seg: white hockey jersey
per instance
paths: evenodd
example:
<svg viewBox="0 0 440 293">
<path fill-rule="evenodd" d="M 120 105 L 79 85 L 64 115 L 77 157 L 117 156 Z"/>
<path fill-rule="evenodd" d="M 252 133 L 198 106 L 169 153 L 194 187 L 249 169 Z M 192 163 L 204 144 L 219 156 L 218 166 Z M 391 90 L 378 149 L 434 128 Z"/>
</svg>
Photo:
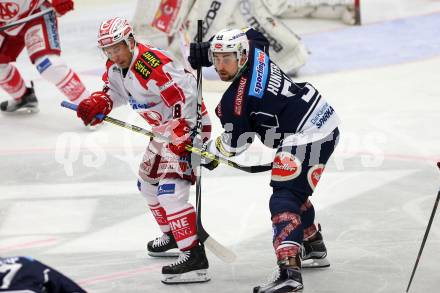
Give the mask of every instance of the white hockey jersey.
<svg viewBox="0 0 440 293">
<path fill-rule="evenodd" d="M 104 75 L 103 79 L 106 85 L 107 91 L 115 106 L 119 106 L 125 104 L 130 104 L 131 108 L 140 114 L 151 126 L 155 127 L 154 131 L 160 132 L 165 135 L 170 129 L 166 129 L 167 124 L 171 125 L 169 122 L 174 119 L 184 118 L 191 129 L 195 127 L 197 116 L 197 99 L 196 80 L 194 76 L 180 65 L 172 60 L 165 51 L 142 44 L 137 44 L 128 72 L 124 75 L 123 71 L 113 62 L 107 60 L 107 70 Z M 210 132 L 211 126 L 208 114 L 204 105 L 202 105 L 202 132 Z"/>
<path fill-rule="evenodd" d="M 43 0 L 0 0 L 0 28 L 4 24 L 10 23 L 18 20 L 28 16 L 32 14 L 40 8 L 45 1 Z M 4 31 L 9 35 L 15 36 L 19 33 L 25 24 L 7 29 L 9 30 Z"/>
</svg>

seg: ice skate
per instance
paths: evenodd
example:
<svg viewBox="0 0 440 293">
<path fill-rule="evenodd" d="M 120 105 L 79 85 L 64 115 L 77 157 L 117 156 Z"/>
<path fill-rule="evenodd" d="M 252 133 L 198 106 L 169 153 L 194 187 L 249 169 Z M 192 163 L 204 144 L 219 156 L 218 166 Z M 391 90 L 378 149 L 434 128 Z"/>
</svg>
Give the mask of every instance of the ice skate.
<svg viewBox="0 0 440 293">
<path fill-rule="evenodd" d="M 200 245 L 198 245 L 186 251 L 182 251 L 179 257 L 175 263 L 163 267 L 162 270 L 163 277 L 162 282 L 166 284 L 196 283 L 206 282 L 210 280 L 210 278 L 207 272 L 209 265 L 205 252 L 204 247 Z"/>
<path fill-rule="evenodd" d="M 299 292 L 303 292 L 303 286 L 301 273 L 300 266 L 300 261 L 298 257 L 296 258 L 290 258 L 287 260 L 279 263 L 278 269 L 271 280 L 267 283 L 260 286 L 254 287 L 253 293 L 276 293 Z"/>
<path fill-rule="evenodd" d="M 172 234 L 170 233 L 164 233 L 163 235 L 149 242 L 148 243 L 147 247 L 148 255 L 155 257 L 176 257 L 180 255 L 180 251 L 177 248 L 177 244 Z"/>
<path fill-rule="evenodd" d="M 13 99 L 1 102 L 0 106 L 0 110 L 3 112 L 13 113 L 14 112 L 22 112 L 35 113 L 39 111 L 38 106 L 38 101 L 35 95 L 35 93 L 32 84 L 32 87 L 27 87 L 25 94 L 19 99 Z"/>
<path fill-rule="evenodd" d="M 303 242 L 302 253 L 301 257 L 302 261 L 302 268 L 318 268 L 329 267 L 330 264 L 327 258 L 327 252 L 325 244 L 324 244 L 322 235 L 320 229 L 312 238 Z"/>
</svg>

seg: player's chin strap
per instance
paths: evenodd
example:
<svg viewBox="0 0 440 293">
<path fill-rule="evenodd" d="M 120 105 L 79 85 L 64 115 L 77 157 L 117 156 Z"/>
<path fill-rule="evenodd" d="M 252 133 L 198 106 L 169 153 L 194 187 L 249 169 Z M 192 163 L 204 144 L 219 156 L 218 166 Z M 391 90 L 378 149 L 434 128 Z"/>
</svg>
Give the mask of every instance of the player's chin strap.
<svg viewBox="0 0 440 293">
<path fill-rule="evenodd" d="M 187 145 L 186 150 L 190 152 L 211 160 L 215 160 L 221 163 L 242 171 L 250 173 L 257 173 L 264 172 L 268 171 L 272 169 L 272 163 L 268 163 L 261 165 L 246 166 L 242 165 L 230 160 L 226 159 L 214 154 L 207 151 L 202 148 L 198 148 L 191 145 Z M 102 114 L 98 114 L 96 117 L 107 122 L 130 130 L 135 132 L 140 133 L 149 137 L 155 137 L 164 141 L 169 141 L 169 138 L 145 129 L 111 117 Z M 77 110 L 77 105 L 66 101 L 61 102 L 61 106 L 75 111 Z"/>
</svg>

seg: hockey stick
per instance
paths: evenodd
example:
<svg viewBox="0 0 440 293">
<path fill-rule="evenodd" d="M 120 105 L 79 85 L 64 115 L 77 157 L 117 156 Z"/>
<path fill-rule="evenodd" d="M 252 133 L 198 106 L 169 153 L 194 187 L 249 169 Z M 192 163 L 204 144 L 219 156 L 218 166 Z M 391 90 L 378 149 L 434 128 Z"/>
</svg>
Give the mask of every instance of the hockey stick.
<svg viewBox="0 0 440 293">
<path fill-rule="evenodd" d="M 211 160 L 215 160 L 221 163 L 242 171 L 250 173 L 256 173 L 268 171 L 272 169 L 272 163 L 268 163 L 261 165 L 245 166 L 237 163 L 230 160 L 225 159 L 195 146 L 187 145 L 185 149 L 199 156 L 207 158 Z M 140 133 L 149 137 L 155 137 L 165 141 L 169 141 L 169 138 L 163 136 L 159 134 L 128 123 L 111 117 L 98 114 L 97 118 L 118 126 L 124 128 L 128 129 L 135 132 Z M 77 110 L 77 105 L 66 101 L 61 102 L 61 106 L 75 111 Z"/>
<path fill-rule="evenodd" d="M 198 236 L 201 242 L 206 245 L 206 247 L 222 260 L 227 263 L 231 263 L 235 260 L 236 256 L 232 251 L 227 248 L 211 237 L 201 225 L 201 222 L 198 228 Z M 169 139 L 160 135 L 147 130 L 141 128 L 137 126 L 129 124 L 111 117 L 98 114 L 96 117 L 105 121 L 134 131 L 140 133 L 150 137 L 154 137 L 162 139 L 165 141 L 169 141 Z M 61 102 L 61 106 L 75 111 L 77 110 L 77 105 L 66 101 Z M 190 151 L 192 150 L 187 145 L 187 150 Z"/>
<path fill-rule="evenodd" d="M 414 265 L 410 279 L 407 287 L 406 292 L 409 292 L 410 287 L 416 270 L 418 266 L 419 261 L 425 245 L 431 226 L 440 200 L 440 190 L 439 190 L 430 218 L 423 238 L 420 249 L 419 250 L 416 261 Z M 437 165 L 440 170 L 440 162 L 437 162 Z"/>
<path fill-rule="evenodd" d="M 34 14 L 32 14 L 15 22 L 4 25 L 5 26 L 0 27 L 0 32 L 8 29 L 12 27 L 20 25 L 35 19 L 43 15 L 54 12 L 54 10 L 53 8 L 49 8 L 41 11 Z"/>
<path fill-rule="evenodd" d="M 361 25 L 361 13 L 360 0 L 355 0 L 354 5 L 355 21 L 355 25 Z"/>
<path fill-rule="evenodd" d="M 204 245 L 219 258 L 228 263 L 235 261 L 236 257 L 233 251 L 228 249 L 219 243 L 207 233 L 202 224 L 201 215 L 201 183 L 202 169 L 199 162 L 196 167 L 196 217 L 197 233 L 200 242 Z M 200 66 L 197 70 L 197 106 L 196 133 L 196 141 L 201 142 L 202 140 L 201 136 L 202 126 L 202 69 Z M 198 19 L 197 26 L 197 40 L 200 44 L 202 41 L 202 27 L 203 21 Z M 196 159 L 201 160 L 200 155 Z"/>
</svg>

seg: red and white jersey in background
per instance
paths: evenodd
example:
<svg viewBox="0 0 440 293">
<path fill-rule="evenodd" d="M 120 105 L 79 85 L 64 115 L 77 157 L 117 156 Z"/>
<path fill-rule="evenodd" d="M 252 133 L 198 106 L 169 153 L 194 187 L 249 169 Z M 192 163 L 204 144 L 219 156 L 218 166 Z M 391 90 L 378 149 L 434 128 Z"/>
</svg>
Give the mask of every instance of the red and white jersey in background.
<svg viewBox="0 0 440 293">
<path fill-rule="evenodd" d="M 30 15 L 36 11 L 46 0 L 0 0 L 0 28 L 4 24 L 10 23 L 21 19 Z M 17 35 L 25 24 L 12 28 L 5 31 L 8 35 Z"/>
<path fill-rule="evenodd" d="M 104 82 L 108 88 L 108 93 L 116 106 L 128 103 L 137 112 L 153 127 L 157 127 L 155 131 L 160 131 L 162 134 L 173 129 L 165 129 L 169 121 L 180 118 L 184 118 L 191 129 L 195 127 L 197 115 L 197 100 L 196 79 L 191 73 L 187 71 L 179 64 L 175 62 L 162 50 L 138 43 L 133 53 L 133 58 L 128 71 L 124 77 L 121 69 L 111 61 L 107 61 L 107 70 L 103 77 Z M 208 114 L 204 105 L 202 107 L 202 116 L 203 132 L 210 132 L 211 125 Z"/>
</svg>

